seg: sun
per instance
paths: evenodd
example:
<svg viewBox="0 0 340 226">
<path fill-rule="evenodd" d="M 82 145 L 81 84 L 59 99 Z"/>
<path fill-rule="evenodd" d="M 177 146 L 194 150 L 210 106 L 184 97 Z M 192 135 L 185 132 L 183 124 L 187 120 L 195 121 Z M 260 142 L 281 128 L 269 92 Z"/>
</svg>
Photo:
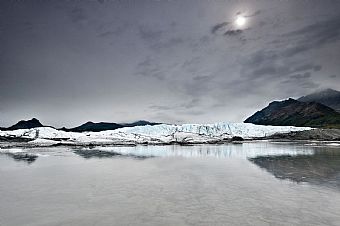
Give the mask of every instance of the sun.
<svg viewBox="0 0 340 226">
<path fill-rule="evenodd" d="M 242 27 L 246 24 L 247 20 L 244 16 L 237 16 L 235 20 L 235 23 L 237 27 Z"/>
</svg>

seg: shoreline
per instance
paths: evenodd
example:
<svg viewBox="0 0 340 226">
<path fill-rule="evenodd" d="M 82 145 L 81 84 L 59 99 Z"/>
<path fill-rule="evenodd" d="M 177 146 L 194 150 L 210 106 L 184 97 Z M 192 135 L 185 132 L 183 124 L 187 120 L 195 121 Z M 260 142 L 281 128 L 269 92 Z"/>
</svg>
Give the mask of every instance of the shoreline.
<svg viewBox="0 0 340 226">
<path fill-rule="evenodd" d="M 64 142 L 56 143 L 40 143 L 18 142 L 0 142 L 0 149 L 23 148 L 51 148 L 62 147 L 85 148 L 108 147 L 125 147 L 148 146 L 193 146 L 216 145 L 240 145 L 250 143 L 262 142 L 279 143 L 298 143 L 306 145 L 314 146 L 329 146 L 340 147 L 340 140 L 317 140 L 313 139 L 309 140 L 289 139 L 278 139 L 258 138 L 253 139 L 246 139 L 242 141 L 225 141 L 205 142 L 191 142 L 185 143 L 181 142 L 145 143 L 93 143 L 62 143 Z"/>
</svg>

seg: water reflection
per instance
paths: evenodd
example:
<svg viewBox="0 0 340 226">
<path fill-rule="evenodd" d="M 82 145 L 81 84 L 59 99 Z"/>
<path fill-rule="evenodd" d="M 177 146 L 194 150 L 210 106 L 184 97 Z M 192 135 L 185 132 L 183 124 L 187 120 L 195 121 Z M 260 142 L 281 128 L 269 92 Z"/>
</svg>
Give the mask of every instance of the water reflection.
<svg viewBox="0 0 340 226">
<path fill-rule="evenodd" d="M 124 156 L 145 159 L 151 157 L 176 157 L 199 158 L 214 157 L 212 158 L 246 159 L 269 172 L 279 179 L 288 179 L 297 182 L 307 182 L 313 184 L 330 186 L 340 189 L 340 149 L 332 147 L 318 147 L 307 145 L 300 143 L 282 143 L 260 142 L 254 142 L 250 143 L 218 145 L 208 145 L 186 146 L 173 145 L 169 146 L 143 146 L 121 147 L 107 147 L 85 148 L 77 149 L 73 150 L 74 153 L 86 159 L 95 158 L 103 158 L 122 157 Z"/>
<path fill-rule="evenodd" d="M 125 157 L 137 159 L 144 159 L 152 157 L 176 157 L 199 158 L 206 158 L 208 157 L 226 159 L 246 159 L 269 172 L 279 179 L 288 179 L 297 182 L 308 182 L 314 184 L 320 184 L 340 188 L 340 148 L 330 147 L 319 147 L 308 145 L 301 143 L 285 143 L 263 142 L 251 142 L 240 144 L 207 145 L 185 146 L 174 145 L 164 146 L 145 146 L 141 145 L 137 146 L 121 147 L 68 148 L 64 147 L 52 148 L 44 148 L 19 150 L 11 149 L 1 149 L 0 154 L 7 156 L 16 161 L 24 162 L 31 164 L 36 161 L 39 155 L 54 156 L 67 156 L 75 154 L 85 159 L 102 158 L 120 158 Z"/>
<path fill-rule="evenodd" d="M 113 152 L 104 151 L 93 149 L 78 149 L 74 150 L 74 153 L 86 159 L 95 158 L 107 158 L 112 157 L 121 156 L 121 154 Z"/>
<path fill-rule="evenodd" d="M 85 158 L 98 157 L 134 156 L 145 157 L 203 157 L 226 158 L 241 158 L 245 159 L 260 156 L 300 155 L 310 155 L 314 154 L 314 148 L 309 146 L 292 144 L 278 144 L 266 142 L 256 142 L 252 143 L 235 144 L 213 145 L 182 146 L 177 145 L 161 146 L 145 146 L 115 147 L 103 147 L 74 149 L 75 153 Z"/>
<path fill-rule="evenodd" d="M 249 158 L 249 160 L 258 166 L 266 170 L 272 174 L 277 178 L 282 179 L 288 179 L 294 181 L 298 183 L 303 182 L 307 182 L 312 184 L 321 185 L 327 186 L 335 188 L 340 189 L 340 149 L 322 148 L 314 148 L 314 155 L 298 155 L 294 156 L 290 155 L 272 156 L 260 156 L 253 158 Z"/>
<path fill-rule="evenodd" d="M 123 155 L 123 154 L 110 150 L 103 150 L 99 148 L 81 148 L 79 149 L 74 149 L 73 152 L 78 155 L 86 159 L 97 158 L 104 158 L 123 157 L 130 157 L 138 159 L 143 159 L 151 157 L 154 157 L 152 156 L 145 156 L 137 155 L 131 154 L 133 153 Z"/>
<path fill-rule="evenodd" d="M 11 158 L 16 161 L 23 162 L 27 162 L 25 163 L 31 164 L 37 160 L 38 156 L 33 154 L 27 153 L 17 152 L 19 153 L 9 153 L 11 152 L 5 153 L 1 153 L 0 151 L 0 154 L 5 155 Z"/>
</svg>

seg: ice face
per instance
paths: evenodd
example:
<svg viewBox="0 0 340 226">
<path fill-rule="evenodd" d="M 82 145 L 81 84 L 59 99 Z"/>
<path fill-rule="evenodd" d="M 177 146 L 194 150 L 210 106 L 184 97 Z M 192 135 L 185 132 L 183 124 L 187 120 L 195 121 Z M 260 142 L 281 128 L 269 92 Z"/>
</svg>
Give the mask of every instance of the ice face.
<svg viewBox="0 0 340 226">
<path fill-rule="evenodd" d="M 68 143 L 66 142 L 85 144 L 89 143 L 98 144 L 113 144 L 142 143 L 155 144 L 175 142 L 192 143 L 201 143 L 217 141 L 238 136 L 246 139 L 249 138 L 261 138 L 272 135 L 276 133 L 288 133 L 294 131 L 310 130 L 312 128 L 306 127 L 280 126 L 269 126 L 257 125 L 246 123 L 225 123 L 205 124 L 193 124 L 173 125 L 163 124 L 151 126 L 149 125 L 143 126 L 129 127 L 106 131 L 98 132 L 87 132 L 81 133 L 60 131 L 49 127 L 42 127 L 31 129 L 22 129 L 11 131 L 0 131 L 0 136 L 5 137 L 16 137 L 32 139 L 31 143 L 37 144 L 41 143 L 46 144 L 55 144 L 55 142 L 47 142 L 50 140 Z"/>
</svg>

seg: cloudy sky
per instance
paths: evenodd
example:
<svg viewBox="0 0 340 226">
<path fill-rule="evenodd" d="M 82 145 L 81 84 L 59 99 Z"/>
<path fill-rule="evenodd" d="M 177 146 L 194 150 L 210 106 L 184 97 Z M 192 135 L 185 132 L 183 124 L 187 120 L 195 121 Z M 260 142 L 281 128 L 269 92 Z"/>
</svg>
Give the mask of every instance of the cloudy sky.
<svg viewBox="0 0 340 226">
<path fill-rule="evenodd" d="M 272 0 L 245 1 L 227 0 L 178 0 L 158 1 L 152 0 L 48 1 L 0 1 L 0 126 L 7 126 L 21 119 L 37 117 L 45 124 L 56 126 L 75 126 L 87 121 L 127 122 L 142 119 L 172 123 L 205 123 L 223 121 L 240 122 L 256 111 L 266 106 L 270 101 L 301 96 L 322 88 L 340 89 L 340 1 L 316 0 L 278 1 Z"/>
</svg>

